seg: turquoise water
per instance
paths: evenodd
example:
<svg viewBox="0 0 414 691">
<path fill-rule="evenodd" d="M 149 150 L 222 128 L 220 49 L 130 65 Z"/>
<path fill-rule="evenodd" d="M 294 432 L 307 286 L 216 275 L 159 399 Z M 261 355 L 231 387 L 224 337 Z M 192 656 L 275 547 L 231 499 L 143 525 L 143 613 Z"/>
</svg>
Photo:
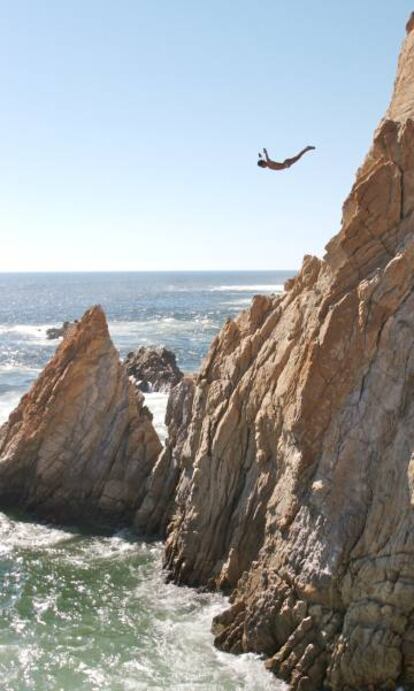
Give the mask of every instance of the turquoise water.
<svg viewBox="0 0 414 691">
<path fill-rule="evenodd" d="M 123 689 L 265 689 L 280 688 L 265 670 L 261 662 L 252 656 L 233 657 L 214 649 L 209 631 L 211 619 L 225 604 L 221 596 L 201 593 L 164 583 L 161 567 L 161 545 L 136 542 L 131 534 L 124 532 L 111 536 L 87 536 L 75 531 L 14 520 L 0 514 L 2 594 L 0 600 L 0 668 L 1 688 L 16 691 L 22 689 L 74 689 L 78 690 Z"/>
<path fill-rule="evenodd" d="M 161 566 L 162 545 L 137 542 L 131 533 L 123 532 L 113 535 L 84 535 L 77 526 L 60 528 L 0 513 L 0 689 L 5 691 L 36 690 L 127 690 L 156 689 L 189 690 L 283 689 L 282 684 L 265 671 L 262 661 L 252 655 L 234 656 L 215 650 L 210 632 L 211 618 L 227 605 L 223 597 L 165 584 Z M 111 334 L 122 355 L 143 343 L 164 344 L 176 351 L 183 370 L 195 369 L 224 320 L 249 304 L 253 293 L 275 291 L 288 276 L 288 272 L 220 274 L 136 274 L 0 275 L 0 423 L 4 420 L 52 354 L 57 343 L 46 340 L 45 328 L 79 316 L 91 304 L 101 302 L 107 311 Z M 152 393 L 147 400 L 155 415 L 154 423 L 161 436 L 165 435 L 163 416 L 167 397 Z"/>
</svg>

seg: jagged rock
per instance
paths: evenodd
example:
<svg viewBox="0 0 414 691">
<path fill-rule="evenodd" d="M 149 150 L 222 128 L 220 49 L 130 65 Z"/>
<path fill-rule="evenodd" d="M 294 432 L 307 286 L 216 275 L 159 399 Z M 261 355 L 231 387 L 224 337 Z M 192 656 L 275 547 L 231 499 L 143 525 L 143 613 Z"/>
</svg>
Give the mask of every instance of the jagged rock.
<svg viewBox="0 0 414 691">
<path fill-rule="evenodd" d="M 109 336 L 104 313 L 98 306 L 87 311 L 80 322 L 71 327 L 55 354 L 38 379 L 0 430 L 0 506 L 10 505 L 32 510 L 51 519 L 62 521 L 74 520 L 119 522 L 131 520 L 143 497 L 145 481 L 151 472 L 161 449 L 161 444 L 153 428 L 149 411 L 143 405 L 143 396 L 129 380 Z"/>
<path fill-rule="evenodd" d="M 215 620 L 216 643 L 224 650 L 266 653 L 267 666 L 296 689 L 369 689 L 414 688 L 414 127 L 414 22 L 411 18 L 401 55 L 391 106 L 375 134 L 374 142 L 344 206 L 341 232 L 328 244 L 325 258 L 306 257 L 301 270 L 281 297 L 255 297 L 252 308 L 226 324 L 214 342 L 196 382 L 190 425 L 178 459 L 181 469 L 174 513 L 166 544 L 166 564 L 176 582 L 231 589 L 231 608 Z"/>
<path fill-rule="evenodd" d="M 128 354 L 124 364 L 128 373 L 136 382 L 139 389 L 145 393 L 153 391 L 162 392 L 168 392 L 182 380 L 183 374 L 177 365 L 175 354 L 171 351 L 164 347 L 150 347 L 142 346 L 135 351 Z"/>
<path fill-rule="evenodd" d="M 191 417 L 195 384 L 193 376 L 187 375 L 171 390 L 168 400 L 165 421 L 168 427 L 168 435 L 165 446 L 147 482 L 145 490 L 145 497 L 135 517 L 134 526 L 137 531 L 144 535 L 165 537 L 166 528 L 172 516 L 174 508 L 174 497 L 178 478 L 181 471 L 186 471 L 180 465 L 181 451 L 186 438 L 187 430 Z"/>
<path fill-rule="evenodd" d="M 77 319 L 72 323 L 68 321 L 63 322 L 62 327 L 51 327 L 46 330 L 46 335 L 49 340 L 52 340 L 64 337 L 70 328 L 72 326 L 77 323 Z"/>
</svg>

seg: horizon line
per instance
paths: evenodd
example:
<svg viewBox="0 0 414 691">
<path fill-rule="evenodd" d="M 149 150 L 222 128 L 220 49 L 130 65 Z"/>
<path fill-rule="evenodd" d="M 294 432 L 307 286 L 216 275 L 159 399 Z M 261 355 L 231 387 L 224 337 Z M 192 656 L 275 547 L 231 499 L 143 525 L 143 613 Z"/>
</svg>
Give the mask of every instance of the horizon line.
<svg viewBox="0 0 414 691">
<path fill-rule="evenodd" d="M 71 270 L 72 269 L 58 270 L 0 270 L 0 275 L 5 274 L 81 274 L 94 273 L 98 274 L 107 273 L 221 273 L 271 273 L 276 271 L 293 272 L 299 271 L 298 268 L 279 268 L 275 269 L 101 269 L 97 270 L 93 269 Z"/>
</svg>

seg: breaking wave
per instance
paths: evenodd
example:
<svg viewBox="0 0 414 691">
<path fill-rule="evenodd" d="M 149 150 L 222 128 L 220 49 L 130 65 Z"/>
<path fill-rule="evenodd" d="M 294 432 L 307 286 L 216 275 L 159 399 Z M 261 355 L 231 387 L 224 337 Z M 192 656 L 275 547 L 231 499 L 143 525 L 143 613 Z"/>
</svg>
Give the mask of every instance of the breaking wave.
<svg viewBox="0 0 414 691">
<path fill-rule="evenodd" d="M 196 689 L 201 691 L 253 689 L 263 691 L 287 688 L 267 673 L 258 657 L 250 654 L 237 657 L 220 652 L 214 648 L 210 627 L 212 617 L 228 605 L 224 597 L 166 584 L 161 565 L 162 545 L 138 542 L 126 529 L 113 535 L 87 536 L 78 531 L 14 519 L 0 513 L 0 549 L 4 585 L 0 597 L 0 670 L 9 690 L 56 688 L 74 689 L 78 691 L 105 690 L 136 691 L 150 689 Z"/>
<path fill-rule="evenodd" d="M 251 285 L 248 284 L 244 285 L 222 285 L 216 286 L 209 288 L 209 292 L 237 292 L 266 293 L 281 293 L 284 289 L 282 284 L 263 284 Z"/>
</svg>

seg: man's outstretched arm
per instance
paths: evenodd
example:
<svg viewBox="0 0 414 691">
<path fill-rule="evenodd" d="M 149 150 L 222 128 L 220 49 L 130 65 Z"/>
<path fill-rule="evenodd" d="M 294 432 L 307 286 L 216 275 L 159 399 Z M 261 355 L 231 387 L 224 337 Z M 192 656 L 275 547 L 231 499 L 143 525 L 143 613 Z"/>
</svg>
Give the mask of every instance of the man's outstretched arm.
<svg viewBox="0 0 414 691">
<path fill-rule="evenodd" d="M 273 161 L 270 160 L 272 159 L 270 159 L 266 148 L 263 148 L 263 153 L 264 151 L 265 158 L 268 163 Z"/>
</svg>

